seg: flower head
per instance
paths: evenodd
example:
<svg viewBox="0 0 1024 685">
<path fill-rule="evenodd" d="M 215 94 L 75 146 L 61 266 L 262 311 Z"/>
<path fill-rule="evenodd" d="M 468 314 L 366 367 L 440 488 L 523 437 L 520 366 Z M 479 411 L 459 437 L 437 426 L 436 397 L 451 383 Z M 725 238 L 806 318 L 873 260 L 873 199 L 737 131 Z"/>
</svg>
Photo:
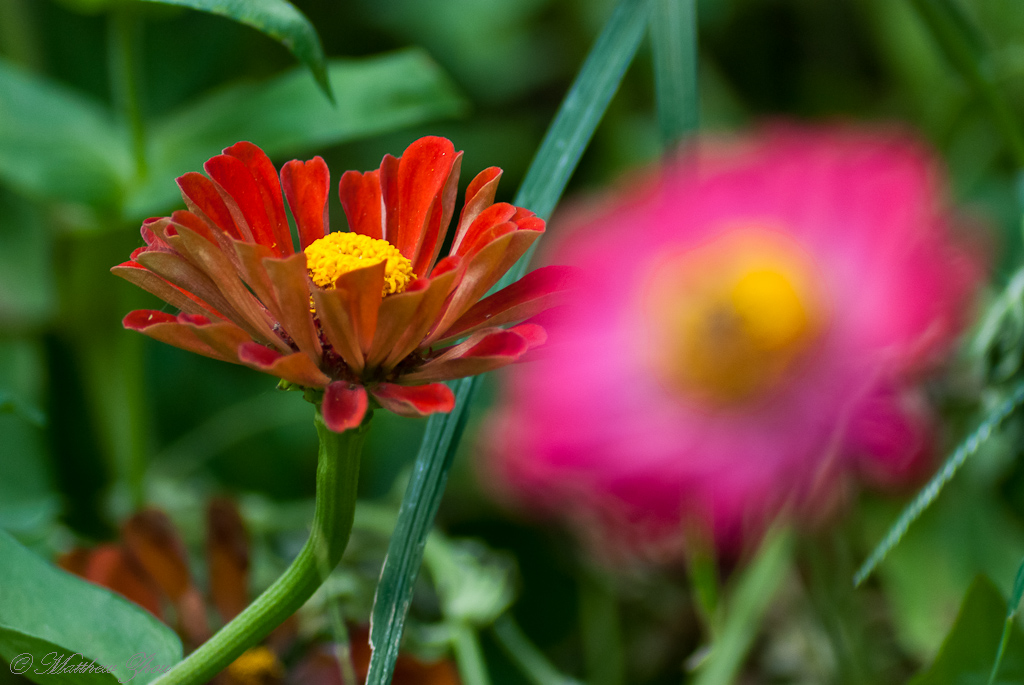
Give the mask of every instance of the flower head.
<svg viewBox="0 0 1024 685">
<path fill-rule="evenodd" d="M 927 462 L 929 413 L 913 381 L 955 337 L 979 271 L 976 262 L 952 242 L 938 192 L 934 162 L 920 146 L 901 135 L 778 127 L 737 143 L 702 141 L 685 161 L 625 190 L 576 229 L 551 256 L 580 268 L 580 287 L 567 306 L 544 316 L 550 338 L 544 358 L 511 374 L 505 395 L 486 432 L 488 482 L 507 499 L 573 523 L 601 552 L 661 558 L 681 554 L 684 531 L 703 525 L 722 549 L 736 551 L 784 511 L 804 521 L 819 520 L 835 507 L 844 485 L 858 479 L 891 485 L 920 475 Z"/>
<path fill-rule="evenodd" d="M 438 259 L 454 210 L 462 155 L 444 138 L 426 137 L 413 142 L 399 159 L 387 154 L 378 171 L 343 173 L 338 190 L 351 232 L 330 232 L 327 210 L 330 174 L 322 158 L 286 163 L 279 174 L 263 151 L 247 141 L 232 146 L 203 165 L 208 177 L 193 171 L 177 179 L 188 209 L 142 223 L 145 244 L 112 271 L 181 310 L 178 316 L 154 310 L 132 311 L 123 324 L 156 339 L 216 359 L 247 365 L 306 388 L 324 389 L 322 411 L 329 428 L 339 431 L 359 425 L 371 401 L 401 415 L 418 416 L 451 410 L 455 398 L 442 381 L 484 372 L 513 362 L 546 339 L 542 328 L 529 322 L 505 330 L 501 326 L 526 319 L 545 309 L 566 284 L 565 269 L 551 267 L 534 271 L 514 285 L 484 298 L 487 292 L 544 231 L 544 222 L 527 210 L 493 200 L 502 170 L 489 167 L 470 182 L 448 256 Z M 285 207 L 286 199 L 297 228 L 299 247 L 296 251 Z"/>
</svg>

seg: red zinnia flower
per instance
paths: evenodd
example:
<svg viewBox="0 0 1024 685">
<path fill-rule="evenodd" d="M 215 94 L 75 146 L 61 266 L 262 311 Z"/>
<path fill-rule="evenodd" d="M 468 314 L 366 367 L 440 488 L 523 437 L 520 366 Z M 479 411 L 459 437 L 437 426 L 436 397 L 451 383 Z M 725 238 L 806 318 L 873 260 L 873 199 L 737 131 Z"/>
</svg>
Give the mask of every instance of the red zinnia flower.
<svg viewBox="0 0 1024 685">
<path fill-rule="evenodd" d="M 437 261 L 454 209 L 461 158 L 448 139 L 427 136 L 412 143 L 401 157 L 385 156 L 378 171 L 343 173 L 338 192 L 352 232 L 329 232 L 327 209 L 330 173 L 321 157 L 287 162 L 278 174 L 266 154 L 250 142 L 237 143 L 203 165 L 209 178 L 193 171 L 177 179 L 188 210 L 144 221 L 141 231 L 146 244 L 111 271 L 182 310 L 177 316 L 154 310 L 136 310 L 125 316 L 124 325 L 153 338 L 216 359 L 243 364 L 307 388 L 324 388 L 322 414 L 330 429 L 340 431 L 360 425 L 371 396 L 381 406 L 406 417 L 451 411 L 455 397 L 441 381 L 477 374 L 512 363 L 546 338 L 542 327 L 527 322 L 506 330 L 497 326 L 524 320 L 549 306 L 565 284 L 565 271 L 559 267 L 540 268 L 507 288 L 481 299 L 544 231 L 544 222 L 528 210 L 493 201 L 501 171 L 497 166 L 484 170 L 470 183 L 448 257 Z M 299 234 L 300 251 L 295 251 L 282 196 L 282 186 Z"/>
</svg>

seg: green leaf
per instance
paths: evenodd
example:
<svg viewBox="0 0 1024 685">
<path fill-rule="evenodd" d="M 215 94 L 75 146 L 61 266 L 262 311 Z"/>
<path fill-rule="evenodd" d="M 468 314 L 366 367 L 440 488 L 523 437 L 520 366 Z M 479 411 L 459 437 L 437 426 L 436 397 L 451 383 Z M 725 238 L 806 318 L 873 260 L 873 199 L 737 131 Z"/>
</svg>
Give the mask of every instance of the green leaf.
<svg viewBox="0 0 1024 685">
<path fill-rule="evenodd" d="M 401 506 L 398 522 L 391 539 L 374 602 L 370 639 L 373 650 L 367 680 L 367 685 L 383 685 L 389 681 L 397 658 L 403 627 L 422 559 L 424 546 L 442 498 L 448 474 L 466 419 L 466 411 L 476 386 L 476 378 L 465 378 L 454 383 L 456 406 L 452 413 L 430 417 Z M 644 36 L 650 0 L 620 0 L 558 111 L 513 202 L 547 218 L 556 205 Z M 500 288 L 517 279 L 526 271 L 529 253 L 494 287 Z"/>
<path fill-rule="evenodd" d="M 55 83 L 24 71 L 0 57 L 0 179 L 26 194 L 44 199 L 80 202 L 92 205 L 114 204 L 133 170 L 133 164 L 126 136 L 113 122 L 103 106 Z"/>
<path fill-rule="evenodd" d="M 161 667 L 168 667 L 181 660 L 182 646 L 175 633 L 149 613 L 117 595 L 52 566 L 30 552 L 5 532 L 0 531 L 0 637 L 0 656 L 26 677 L 41 685 L 57 682 L 88 685 L 115 685 L 120 682 L 146 683 L 157 676 Z M 113 673 L 46 673 L 54 661 L 73 656 L 68 666 L 91 662 L 110 669 Z"/>
<path fill-rule="evenodd" d="M 986 576 L 978 576 L 966 594 L 955 622 L 932 665 L 912 679 L 908 685 L 963 685 L 988 682 L 1006 619 L 1006 603 L 996 586 Z M 1024 632 L 1012 619 L 998 678 L 993 684 L 1012 685 L 1024 682 Z"/>
<path fill-rule="evenodd" d="M 494 622 L 511 604 L 515 595 L 513 585 L 515 565 L 513 560 L 490 552 L 485 546 L 471 541 L 449 541 L 441 536 L 435 536 L 425 550 L 425 561 L 432 577 L 442 604 L 442 612 L 446 619 L 475 626 L 487 626 Z"/>
<path fill-rule="evenodd" d="M 656 6 L 651 19 L 651 32 L 657 113 L 664 143 L 670 148 L 697 129 L 699 110 L 697 63 L 698 59 L 697 36 L 697 0 L 656 0 Z"/>
<path fill-rule="evenodd" d="M 726 600 L 725 615 L 720 632 L 694 681 L 694 685 L 727 685 L 733 682 L 760 628 L 771 601 L 785 576 L 792 559 L 794 548 L 794 536 L 787 530 L 768 535 L 763 543 L 756 557 L 737 579 L 735 590 Z"/>
<path fill-rule="evenodd" d="M 1008 416 L 1014 412 L 1024 401 L 1024 383 L 1018 383 L 1010 393 L 1008 397 L 991 410 L 977 427 L 954 451 L 939 470 L 904 510 L 885 536 L 854 576 L 854 583 L 857 587 L 868 577 L 886 556 L 900 541 L 906 533 L 909 527 L 936 499 L 944 487 L 961 468 L 968 457 L 972 456 Z"/>
<path fill-rule="evenodd" d="M 993 579 L 1002 587 L 1009 587 L 1020 563 L 1020 550 L 1024 549 L 1024 527 L 998 498 L 990 497 L 991 485 L 975 472 L 950 482 L 941 497 L 921 517 L 876 571 L 877 584 L 885 598 L 897 642 L 902 651 L 921 661 L 932 659 L 953 624 L 964 596 L 974 579 L 981 574 Z M 901 508 L 886 498 L 869 498 L 862 503 L 859 521 L 862 527 L 861 540 L 877 540 L 888 528 Z"/>
<path fill-rule="evenodd" d="M 331 85 L 328 79 L 324 53 L 319 37 L 313 25 L 295 6 L 286 0 L 144 0 L 161 4 L 176 5 L 226 17 L 235 21 L 249 26 L 280 42 L 310 69 L 318 85 L 329 100 L 334 101 Z"/>
<path fill-rule="evenodd" d="M 151 169 L 147 183 L 130 197 L 124 212 L 134 218 L 149 216 L 181 200 L 176 186 L 170 179 L 202 168 L 202 164 L 219 150 L 241 140 L 250 140 L 271 155 L 289 154 L 381 133 L 439 118 L 457 116 L 468 106 L 448 77 L 427 54 L 416 48 L 369 58 L 331 61 L 328 67 L 331 81 L 343 96 L 335 107 L 326 102 L 298 69 L 266 81 L 230 86 L 151 123 L 149 158 Z"/>
</svg>

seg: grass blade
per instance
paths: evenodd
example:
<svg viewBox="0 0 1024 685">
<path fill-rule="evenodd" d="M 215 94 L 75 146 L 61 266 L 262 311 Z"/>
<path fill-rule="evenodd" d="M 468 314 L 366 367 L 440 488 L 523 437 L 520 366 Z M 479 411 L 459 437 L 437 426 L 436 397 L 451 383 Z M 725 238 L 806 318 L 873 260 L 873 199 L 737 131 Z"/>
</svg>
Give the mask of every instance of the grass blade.
<svg viewBox="0 0 1024 685">
<path fill-rule="evenodd" d="M 995 685 L 998 675 L 1012 631 L 1013 625 L 1019 611 L 1021 601 L 1024 596 L 1024 561 L 1022 561 L 1017 573 L 1012 592 L 1007 605 L 1007 613 L 1001 638 L 995 661 L 989 678 L 988 685 Z"/>
<path fill-rule="evenodd" d="M 385 685 L 390 682 L 412 593 L 413 584 L 418 574 L 426 538 L 431 528 L 444 491 L 450 466 L 466 420 L 466 411 L 476 385 L 476 378 L 466 378 L 455 383 L 456 406 L 450 415 L 435 415 L 430 418 L 401 507 L 377 589 L 371 620 L 370 640 L 373 650 L 367 680 L 367 685 Z M 546 219 L 557 203 L 643 38 L 650 0 L 620 0 L 555 117 L 516 196 L 515 204 L 529 208 Z M 517 279 L 526 271 L 529 253 L 495 287 L 500 288 Z"/>
<path fill-rule="evenodd" d="M 956 0 L 911 0 L 914 6 L 948 59 L 975 91 L 990 110 L 995 124 L 1008 146 L 1018 168 L 1024 168 L 1024 135 L 1017 120 L 1007 102 L 989 75 L 985 64 L 989 59 L 986 47 L 977 28 L 972 25 L 960 6 L 956 5 Z"/>
<path fill-rule="evenodd" d="M 779 531 L 766 537 L 757 556 L 738 579 L 735 591 L 727 601 L 727 610 L 719 636 L 712 645 L 712 649 L 693 681 L 695 685 L 728 685 L 733 682 L 759 630 L 763 619 L 792 559 L 794 547 L 794 535 L 789 531 Z"/>
<path fill-rule="evenodd" d="M 541 217 L 548 217 L 555 207 L 632 59 L 643 37 L 650 6 L 650 0 L 620 0 L 595 44 L 548 130 L 532 162 L 515 200 L 516 205 L 529 208 Z"/>
<path fill-rule="evenodd" d="M 657 113 L 664 144 L 669 150 L 697 129 L 699 121 L 697 12 L 696 0 L 656 0 L 650 26 L 652 43 Z"/>
<path fill-rule="evenodd" d="M 896 522 L 854 576 L 854 585 L 859 586 L 872 572 L 905 535 L 910 525 L 933 503 L 947 483 L 952 479 L 968 458 L 974 454 L 1008 416 L 1014 412 L 1024 401 L 1024 382 L 1014 387 L 1008 398 L 995 407 L 969 436 L 958 446 L 931 480 L 925 485 L 914 499 L 903 511 Z"/>
</svg>

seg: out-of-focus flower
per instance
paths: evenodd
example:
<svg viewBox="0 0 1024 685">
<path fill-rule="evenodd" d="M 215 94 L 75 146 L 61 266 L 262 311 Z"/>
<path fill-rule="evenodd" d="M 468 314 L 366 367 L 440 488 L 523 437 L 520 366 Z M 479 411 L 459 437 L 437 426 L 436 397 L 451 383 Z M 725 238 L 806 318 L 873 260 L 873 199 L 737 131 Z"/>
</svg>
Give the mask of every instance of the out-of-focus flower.
<svg viewBox="0 0 1024 685">
<path fill-rule="evenodd" d="M 124 325 L 156 339 L 216 359 L 246 365 L 306 388 L 324 388 L 322 414 L 329 428 L 338 432 L 360 424 L 371 398 L 382 407 L 407 417 L 450 411 L 455 398 L 442 381 L 484 372 L 513 362 L 545 339 L 543 328 L 531 323 L 499 328 L 536 315 L 565 284 L 562 268 L 540 269 L 490 297 L 483 296 L 544 231 L 544 221 L 524 209 L 493 201 L 502 170 L 489 167 L 470 182 L 448 257 L 437 261 L 454 211 L 461 157 L 446 138 L 424 137 L 411 144 L 399 159 L 387 154 L 378 171 L 343 173 L 338 191 L 351 231 L 330 233 L 327 212 L 329 172 L 322 158 L 289 161 L 278 173 L 265 153 L 250 142 L 237 143 L 203 165 L 209 178 L 193 171 L 177 179 L 188 209 L 142 223 L 145 244 L 112 271 L 182 310 L 177 316 L 154 310 L 136 310 L 125 316 Z M 281 187 L 297 227 L 300 250 L 295 251 Z"/>
<path fill-rule="evenodd" d="M 930 417 L 927 405 L 913 381 L 947 349 L 958 330 L 980 271 L 977 261 L 952 242 L 933 160 L 921 146 L 901 134 L 838 129 L 808 130 L 779 126 L 751 139 L 730 142 L 702 140 L 685 160 L 624 190 L 602 210 L 590 214 L 551 256 L 560 262 L 581 267 L 581 286 L 568 307 L 547 313 L 544 324 L 550 335 L 544 358 L 510 373 L 504 399 L 485 432 L 487 482 L 502 496 L 530 510 L 567 519 L 604 553 L 667 559 L 682 554 L 685 531 L 701 525 L 723 550 L 737 551 L 781 513 L 816 522 L 835 509 L 846 486 L 858 479 L 893 486 L 921 476 L 928 463 Z"/>
<path fill-rule="evenodd" d="M 461 681 L 455 666 L 449 658 L 432 661 L 425 661 L 404 652 L 397 657 L 391 685 L 460 685 Z M 343 682 L 337 658 L 329 645 L 323 645 L 309 651 L 290 673 L 288 680 L 289 685 L 347 685 Z M 357 684 L 366 683 L 371 655 L 368 628 L 363 627 L 350 631 L 350 643 L 351 657 Z"/>
<path fill-rule="evenodd" d="M 133 515 L 123 523 L 119 542 L 72 549 L 58 560 L 60 566 L 94 583 L 107 587 L 146 609 L 176 629 L 183 639 L 186 649 L 193 649 L 211 636 L 208 618 L 215 612 L 207 610 L 207 600 L 192 578 L 186 548 L 181 536 L 165 513 L 156 509 L 146 509 Z M 234 502 L 226 499 L 212 499 L 206 511 L 207 542 L 206 548 L 209 577 L 208 599 L 212 608 L 226 624 L 248 605 L 249 554 L 248 533 Z"/>
</svg>

